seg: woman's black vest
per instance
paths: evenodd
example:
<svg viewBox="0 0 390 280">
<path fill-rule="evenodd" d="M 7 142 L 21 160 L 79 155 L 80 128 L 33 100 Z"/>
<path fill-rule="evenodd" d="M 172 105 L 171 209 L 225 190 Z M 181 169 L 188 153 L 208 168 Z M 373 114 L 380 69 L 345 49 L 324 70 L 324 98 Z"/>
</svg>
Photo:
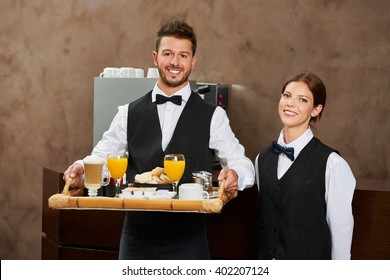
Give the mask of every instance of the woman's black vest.
<svg viewBox="0 0 390 280">
<path fill-rule="evenodd" d="M 258 162 L 259 182 L 260 190 L 259 194 L 261 207 L 259 255 L 259 259 L 331 259 L 331 242 L 330 231 L 326 219 L 325 182 L 326 165 L 329 156 L 334 150 L 321 143 L 317 138 L 314 138 L 306 145 L 287 172 L 278 181 L 277 174 L 278 155 L 273 150 L 271 145 L 259 154 Z"/>
</svg>

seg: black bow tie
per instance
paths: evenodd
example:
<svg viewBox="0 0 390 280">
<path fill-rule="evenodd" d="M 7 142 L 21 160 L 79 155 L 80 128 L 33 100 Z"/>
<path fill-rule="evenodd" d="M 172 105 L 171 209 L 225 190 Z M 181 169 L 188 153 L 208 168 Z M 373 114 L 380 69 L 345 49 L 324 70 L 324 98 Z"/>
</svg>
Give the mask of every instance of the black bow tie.
<svg viewBox="0 0 390 280">
<path fill-rule="evenodd" d="M 286 147 L 286 148 L 280 145 L 275 141 L 273 141 L 272 144 L 274 151 L 278 154 L 283 153 L 292 161 L 294 161 L 294 148 L 288 147 Z"/>
<path fill-rule="evenodd" d="M 156 103 L 159 104 L 163 104 L 169 101 L 175 104 L 180 106 L 182 102 L 182 98 L 181 96 L 177 96 L 167 97 L 160 94 L 157 94 L 156 97 Z"/>
</svg>

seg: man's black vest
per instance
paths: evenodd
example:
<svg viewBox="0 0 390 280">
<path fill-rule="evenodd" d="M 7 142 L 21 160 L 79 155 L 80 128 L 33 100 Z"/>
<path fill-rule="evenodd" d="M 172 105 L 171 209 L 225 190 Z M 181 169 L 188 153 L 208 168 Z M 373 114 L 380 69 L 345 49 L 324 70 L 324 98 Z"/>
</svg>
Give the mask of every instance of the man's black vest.
<svg viewBox="0 0 390 280">
<path fill-rule="evenodd" d="M 267 147 L 259 156 L 258 160 L 260 193 L 259 193 L 261 209 L 259 255 L 259 259 L 327 259 L 331 259 L 331 242 L 330 231 L 326 219 L 325 182 L 326 165 L 329 156 L 334 150 L 321 143 L 317 138 L 314 138 L 306 145 L 287 172 L 278 181 L 277 172 L 278 155 L 272 150 L 272 146 Z"/>
<path fill-rule="evenodd" d="M 163 167 L 163 159 L 165 154 L 174 153 L 180 153 L 185 155 L 186 167 L 181 182 L 192 182 L 192 172 L 197 170 L 212 171 L 212 164 L 214 156 L 214 151 L 209 148 L 210 130 L 211 119 L 215 110 L 216 106 L 205 102 L 198 94 L 192 93 L 179 119 L 171 140 L 165 151 L 163 151 L 161 146 L 162 136 L 157 109 L 157 105 L 151 101 L 151 91 L 149 93 L 137 100 L 129 104 L 127 133 L 129 154 L 129 161 L 127 175 L 128 181 L 132 182 L 135 175 L 151 170 L 158 166 Z"/>
<path fill-rule="evenodd" d="M 184 154 L 186 163 L 185 172 L 180 182 L 192 182 L 192 172 L 197 170 L 212 171 L 212 165 L 215 152 L 209 148 L 211 118 L 212 118 L 216 106 L 205 102 L 198 94 L 192 93 L 179 119 L 171 140 L 166 150 L 162 151 L 161 142 L 162 136 L 156 104 L 151 101 L 151 91 L 143 97 L 129 104 L 128 121 L 128 137 L 129 159 L 127 174 L 128 181 L 132 182 L 135 175 L 148 171 L 158 166 L 163 167 L 164 154 L 173 153 L 179 153 Z M 205 235 L 205 215 L 200 215 L 196 213 L 183 213 L 127 211 L 125 224 L 126 230 L 134 234 L 140 234 L 158 239 L 162 236 L 192 236 Z"/>
</svg>

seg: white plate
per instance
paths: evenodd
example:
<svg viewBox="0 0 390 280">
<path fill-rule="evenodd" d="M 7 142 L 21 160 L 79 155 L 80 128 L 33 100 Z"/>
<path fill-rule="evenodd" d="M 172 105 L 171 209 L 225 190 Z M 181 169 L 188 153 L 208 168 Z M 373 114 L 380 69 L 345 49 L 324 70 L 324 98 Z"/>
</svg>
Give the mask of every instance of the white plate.
<svg viewBox="0 0 390 280">
<path fill-rule="evenodd" d="M 134 195 L 130 192 L 124 192 L 120 194 L 119 197 L 122 198 L 126 198 L 139 199 L 143 199 L 148 197 L 144 195 Z"/>
<path fill-rule="evenodd" d="M 138 190 L 135 189 L 137 188 L 126 188 L 122 190 L 122 193 L 131 193 Z M 148 188 L 144 189 L 142 187 L 140 191 L 147 192 L 155 192 L 157 188 Z"/>
<path fill-rule="evenodd" d="M 156 192 L 145 193 L 145 196 L 149 198 L 150 199 L 170 199 L 176 196 L 176 192 L 167 191 L 161 190 L 160 192 L 160 190 Z"/>
<path fill-rule="evenodd" d="M 176 192 L 173 192 L 165 190 L 161 190 L 157 191 L 144 191 L 143 194 L 134 194 L 131 192 L 127 191 L 123 192 L 120 194 L 120 198 L 124 198 L 141 199 L 170 199 L 176 196 Z"/>
</svg>

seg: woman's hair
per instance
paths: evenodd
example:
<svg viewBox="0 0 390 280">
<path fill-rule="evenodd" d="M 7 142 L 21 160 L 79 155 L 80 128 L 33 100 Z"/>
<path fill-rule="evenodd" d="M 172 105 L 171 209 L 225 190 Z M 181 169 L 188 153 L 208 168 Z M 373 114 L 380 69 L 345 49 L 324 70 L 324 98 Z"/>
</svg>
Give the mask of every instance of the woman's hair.
<svg viewBox="0 0 390 280">
<path fill-rule="evenodd" d="M 192 55 L 195 55 L 197 46 L 197 41 L 196 36 L 192 27 L 190 26 L 185 22 L 181 20 L 172 20 L 161 26 L 160 30 L 157 32 L 156 43 L 156 51 L 158 52 L 161 40 L 164 37 L 168 37 L 170 36 L 181 39 L 187 39 L 191 41 L 192 45 Z"/>
<path fill-rule="evenodd" d="M 314 123 L 319 121 L 324 110 L 326 101 L 326 88 L 324 84 L 320 78 L 316 74 L 308 72 L 301 73 L 295 74 L 287 79 L 282 89 L 282 93 L 284 92 L 287 85 L 292 82 L 302 82 L 306 84 L 313 95 L 313 102 L 315 107 L 321 104 L 322 106 L 322 110 L 316 117 L 312 117 L 310 121 Z"/>
</svg>

